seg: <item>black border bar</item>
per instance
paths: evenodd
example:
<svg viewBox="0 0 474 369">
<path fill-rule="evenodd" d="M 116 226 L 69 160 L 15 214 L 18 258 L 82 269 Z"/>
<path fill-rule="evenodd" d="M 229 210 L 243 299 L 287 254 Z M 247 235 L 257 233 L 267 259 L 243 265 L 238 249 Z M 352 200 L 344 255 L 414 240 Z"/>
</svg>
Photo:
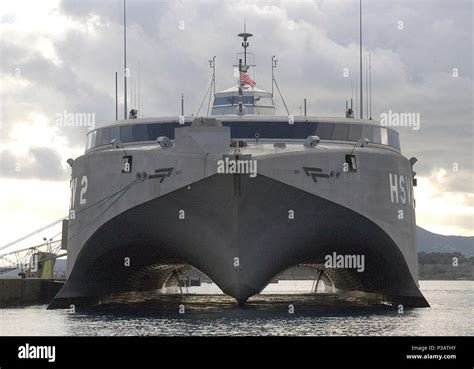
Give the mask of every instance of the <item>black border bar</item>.
<svg viewBox="0 0 474 369">
<path fill-rule="evenodd" d="M 326 368 L 474 368 L 474 337 L 0 337 L 0 369 L 22 368 L 161 368 Z M 31 346 L 55 346 L 55 362 L 50 362 L 46 359 L 18 359 L 19 348 L 27 343 Z M 433 355 L 456 355 L 455 359 L 449 358 L 435 359 Z M 406 355 L 432 355 L 410 360 Z"/>
</svg>

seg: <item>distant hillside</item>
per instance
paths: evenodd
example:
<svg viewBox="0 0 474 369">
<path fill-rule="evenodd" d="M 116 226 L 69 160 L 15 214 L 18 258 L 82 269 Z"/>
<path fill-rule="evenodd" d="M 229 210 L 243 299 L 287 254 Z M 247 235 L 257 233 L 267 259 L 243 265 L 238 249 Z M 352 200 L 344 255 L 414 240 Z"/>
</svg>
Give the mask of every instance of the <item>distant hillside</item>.
<svg viewBox="0 0 474 369">
<path fill-rule="evenodd" d="M 474 237 L 452 236 L 446 236 L 433 233 L 426 230 L 420 227 L 417 227 L 417 246 L 418 252 L 446 252 L 450 253 L 455 252 L 459 252 L 467 256 L 474 256 Z"/>
<path fill-rule="evenodd" d="M 474 256 L 467 257 L 458 252 L 452 253 L 430 253 L 420 252 L 418 256 L 419 278 L 423 280 L 474 280 Z"/>
</svg>

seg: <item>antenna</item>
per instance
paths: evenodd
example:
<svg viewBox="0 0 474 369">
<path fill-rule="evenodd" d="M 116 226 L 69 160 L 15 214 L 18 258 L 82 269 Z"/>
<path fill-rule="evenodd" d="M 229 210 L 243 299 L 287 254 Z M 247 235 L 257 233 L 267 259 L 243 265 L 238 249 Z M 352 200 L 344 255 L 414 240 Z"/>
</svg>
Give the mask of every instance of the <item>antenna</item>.
<svg viewBox="0 0 474 369">
<path fill-rule="evenodd" d="M 213 56 L 213 58 L 209 60 L 208 60 L 210 67 L 213 71 L 212 78 L 212 82 L 211 82 L 213 87 L 214 93 L 214 98 L 216 94 L 215 81 L 215 64 L 216 56 Z"/>
<path fill-rule="evenodd" d="M 362 0 L 360 0 L 360 61 L 359 59 L 360 67 L 360 119 L 363 119 L 363 85 L 362 64 Z"/>
<path fill-rule="evenodd" d="M 351 99 L 355 98 L 354 97 L 354 90 L 353 81 L 351 78 Z"/>
<path fill-rule="evenodd" d="M 372 120 L 372 104 L 371 100 L 372 96 L 372 92 L 371 73 L 371 54 L 369 50 L 369 119 Z"/>
<path fill-rule="evenodd" d="M 127 68 L 126 47 L 126 0 L 124 0 L 123 4 L 124 6 L 124 119 L 127 119 Z"/>
<path fill-rule="evenodd" d="M 134 107 L 133 96 L 133 78 L 134 77 L 130 76 L 130 101 L 131 109 L 135 108 Z"/>
<path fill-rule="evenodd" d="M 115 119 L 118 120 L 118 74 L 119 73 L 115 72 Z"/>
<path fill-rule="evenodd" d="M 247 54 L 246 50 L 249 45 L 249 42 L 247 42 L 248 38 L 254 36 L 251 34 L 246 32 L 246 25 L 244 20 L 244 32 L 239 34 L 238 35 L 238 36 L 243 38 L 242 46 L 244 49 L 244 62 L 243 66 L 245 67 L 245 71 L 249 70 L 248 69 L 247 62 Z"/>
<path fill-rule="evenodd" d="M 275 55 L 273 55 L 272 58 L 272 86 L 271 95 L 273 99 L 274 93 L 274 70 L 277 66 L 278 58 L 277 60 Z"/>
<path fill-rule="evenodd" d="M 138 63 L 138 103 L 137 107 L 139 112 L 139 119 L 140 117 L 140 104 L 141 96 L 140 92 L 141 88 L 140 73 L 140 60 Z"/>
<path fill-rule="evenodd" d="M 358 108 L 358 82 L 356 78 L 355 87 L 355 115 L 357 118 Z"/>
<path fill-rule="evenodd" d="M 368 100 L 369 100 L 368 87 L 368 59 L 366 59 L 366 116 L 368 120 L 369 115 Z"/>
</svg>

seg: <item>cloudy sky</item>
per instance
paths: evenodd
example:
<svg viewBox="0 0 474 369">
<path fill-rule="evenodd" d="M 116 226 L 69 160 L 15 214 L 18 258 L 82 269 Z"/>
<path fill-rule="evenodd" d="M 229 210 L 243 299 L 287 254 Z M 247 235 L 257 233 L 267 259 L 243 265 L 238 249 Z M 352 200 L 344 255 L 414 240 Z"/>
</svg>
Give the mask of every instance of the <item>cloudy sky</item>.
<svg viewBox="0 0 474 369">
<path fill-rule="evenodd" d="M 0 7 L 0 246 L 67 214 L 69 194 L 69 168 L 65 160 L 83 154 L 87 127 L 63 127 L 59 116 L 64 113 L 93 114 L 98 125 L 115 119 L 115 72 L 123 73 L 123 2 L 108 0 L 2 0 Z M 271 89 L 271 56 L 276 54 L 279 60 L 276 76 L 291 112 L 297 116 L 304 98 L 308 98 L 308 114 L 323 116 L 343 116 L 345 99 L 351 98 L 358 75 L 358 1 L 139 1 L 127 0 L 128 65 L 131 69 L 131 83 L 137 87 L 139 66 L 144 117 L 179 115 L 181 93 L 185 96 L 187 114 L 195 114 L 210 82 L 209 59 L 216 55 L 217 90 L 234 85 L 233 68 L 240 43 L 235 34 L 241 32 L 245 18 L 248 31 L 254 34 L 249 51 L 255 52 L 256 67 L 253 76 L 260 88 Z M 416 190 L 418 224 L 431 231 L 444 234 L 474 235 L 473 62 L 473 4 L 471 0 L 427 1 L 377 1 L 363 0 L 364 38 L 364 60 L 371 52 L 372 70 L 372 116 L 376 119 L 389 112 L 420 114 L 420 129 L 399 127 L 404 156 L 417 158 L 418 186 Z M 37 236 L 33 242 L 57 233 L 52 230 Z M 120 78 L 119 93 L 121 106 L 123 92 Z M 278 113 L 285 114 L 280 103 Z"/>
</svg>

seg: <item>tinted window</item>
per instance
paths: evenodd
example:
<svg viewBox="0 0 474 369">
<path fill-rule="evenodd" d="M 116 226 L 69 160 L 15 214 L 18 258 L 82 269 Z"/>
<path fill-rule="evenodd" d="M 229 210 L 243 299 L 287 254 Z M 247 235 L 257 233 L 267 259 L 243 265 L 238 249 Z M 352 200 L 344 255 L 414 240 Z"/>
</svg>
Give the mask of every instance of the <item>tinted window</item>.
<svg viewBox="0 0 474 369">
<path fill-rule="evenodd" d="M 381 142 L 381 128 L 379 127 L 373 127 L 373 142 L 376 143 L 380 144 Z"/>
<path fill-rule="evenodd" d="M 120 133 L 121 141 L 125 143 L 126 142 L 133 142 L 133 133 L 132 126 L 128 125 L 126 126 L 121 126 L 120 129 Z"/>
<path fill-rule="evenodd" d="M 97 131 L 93 131 L 89 133 L 88 132 L 87 139 L 87 143 L 86 150 L 94 147 L 95 145 L 96 147 L 96 141 Z"/>
<path fill-rule="evenodd" d="M 240 96 L 230 96 L 228 97 L 218 97 L 214 100 L 214 104 L 215 106 L 224 105 L 238 105 L 240 101 Z M 243 104 L 246 105 L 253 105 L 254 103 L 254 97 L 252 96 L 243 96 Z"/>
<path fill-rule="evenodd" d="M 349 126 L 349 131 L 348 140 L 351 141 L 355 141 L 360 140 L 358 139 L 362 137 L 362 126 L 360 125 L 353 124 Z"/>
<path fill-rule="evenodd" d="M 335 126 L 332 138 L 334 140 L 347 140 L 349 128 L 349 125 L 347 124 L 341 123 L 343 124 L 335 124 Z"/>
<path fill-rule="evenodd" d="M 316 135 L 325 140 L 343 140 L 357 141 L 360 137 L 367 138 L 371 142 L 388 145 L 400 149 L 399 136 L 397 132 L 386 128 L 363 125 L 339 123 L 297 122 L 290 124 L 286 122 L 267 122 L 256 121 L 252 122 L 228 121 L 222 124 L 231 128 L 231 138 L 245 138 L 254 139 L 257 132 L 260 138 L 277 139 L 304 139 L 309 136 Z M 103 128 L 89 133 L 87 144 L 88 148 L 100 145 L 108 145 L 113 138 L 118 138 L 123 142 L 155 141 L 159 136 L 166 136 L 174 140 L 175 128 L 182 127 L 176 122 L 129 125 Z M 183 126 L 190 126 L 191 122 L 186 122 Z"/>
<path fill-rule="evenodd" d="M 101 140 L 102 132 L 102 131 L 103 130 L 99 129 L 97 130 L 96 131 L 96 142 L 95 146 L 99 145 Z"/>
<path fill-rule="evenodd" d="M 371 142 L 373 142 L 373 131 L 372 126 L 366 126 L 364 125 L 362 129 L 362 136 L 360 137 L 368 139 Z"/>
<path fill-rule="evenodd" d="M 87 137 L 86 150 L 92 147 L 92 133 L 94 132 L 91 132 L 87 134 Z"/>
<path fill-rule="evenodd" d="M 284 138 L 282 137 L 292 138 L 292 128 L 293 126 L 285 122 L 277 122 L 273 123 L 269 122 L 233 122 L 230 124 L 227 122 L 222 124 L 225 126 L 229 126 L 231 130 L 231 138 L 255 138 L 255 134 L 258 133 L 260 138 Z"/>
<path fill-rule="evenodd" d="M 163 136 L 168 136 L 164 134 L 163 135 L 163 130 L 161 126 L 165 125 L 163 124 L 149 124 L 148 127 L 148 136 L 150 140 L 156 140 L 158 137 Z"/>
<path fill-rule="evenodd" d="M 102 145 L 109 144 L 111 140 L 110 137 L 110 128 L 103 128 L 99 130 L 98 129 L 97 145 Z"/>
<path fill-rule="evenodd" d="M 174 128 L 182 126 L 178 123 L 162 123 L 160 124 L 149 124 L 148 127 L 148 134 L 149 140 L 155 140 L 159 137 L 161 136 L 165 136 L 171 139 L 175 138 L 174 137 Z"/>
<path fill-rule="evenodd" d="M 316 131 L 317 129 L 318 123 L 312 122 L 299 122 L 294 124 L 293 132 L 295 136 L 291 137 L 297 139 L 297 138 L 302 139 L 304 139 L 310 136 L 316 135 Z"/>
<path fill-rule="evenodd" d="M 398 149 L 400 149 L 400 147 L 399 136 L 397 132 L 392 130 L 388 130 L 388 141 L 389 145 Z"/>
<path fill-rule="evenodd" d="M 320 139 L 330 140 L 331 139 L 334 128 L 334 124 L 330 123 L 319 123 L 316 130 L 316 135 L 320 137 Z"/>
<path fill-rule="evenodd" d="M 117 127 L 111 127 L 110 139 L 120 139 L 120 127 L 116 126 Z"/>
<path fill-rule="evenodd" d="M 232 97 L 216 97 L 213 104 L 214 106 L 221 105 L 231 105 L 232 103 Z"/>
<path fill-rule="evenodd" d="M 385 128 L 381 128 L 381 143 L 384 145 L 388 145 L 388 138 L 387 129 Z"/>
<path fill-rule="evenodd" d="M 133 141 L 137 142 L 140 141 L 148 141 L 149 139 L 148 134 L 147 125 L 143 124 L 137 124 L 139 125 L 134 125 L 132 126 L 133 132 Z"/>
<path fill-rule="evenodd" d="M 258 133 L 260 138 L 265 138 L 272 139 L 277 138 L 300 139 L 304 139 L 311 135 L 315 135 L 318 123 L 314 122 L 295 122 L 294 124 L 290 124 L 287 122 L 223 122 L 223 126 L 229 126 L 231 130 L 231 138 L 255 138 L 255 134 Z"/>
</svg>

